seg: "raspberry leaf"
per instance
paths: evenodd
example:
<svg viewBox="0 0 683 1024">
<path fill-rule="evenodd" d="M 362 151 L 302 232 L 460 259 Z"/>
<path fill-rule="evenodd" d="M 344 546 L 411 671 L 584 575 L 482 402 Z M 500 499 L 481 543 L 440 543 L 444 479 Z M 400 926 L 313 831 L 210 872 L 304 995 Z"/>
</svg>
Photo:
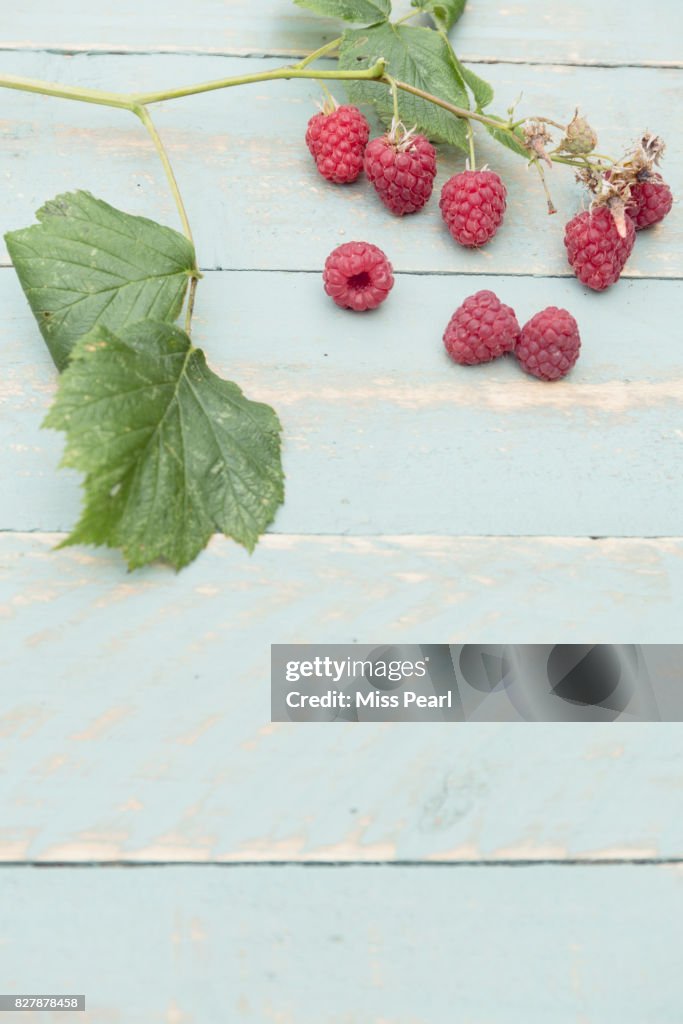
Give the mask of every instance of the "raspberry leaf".
<svg viewBox="0 0 683 1024">
<path fill-rule="evenodd" d="M 335 17 L 345 21 L 368 25 L 374 25 L 387 20 L 391 13 L 391 0 L 294 0 L 294 3 L 301 7 L 309 9 L 323 16 Z"/>
<path fill-rule="evenodd" d="M 100 323 L 114 330 L 147 317 L 172 322 L 180 313 L 190 277 L 197 274 L 193 246 L 182 234 L 147 219 L 127 214 L 83 191 L 58 196 L 44 205 L 36 214 L 39 224 L 9 233 L 4 237 L 16 271 L 45 341 L 58 368 L 64 370 L 75 342 Z"/>
<path fill-rule="evenodd" d="M 464 12 L 466 4 L 466 0 L 412 0 L 412 6 L 430 14 L 433 18 L 437 28 L 447 31 L 454 25 Z"/>
<path fill-rule="evenodd" d="M 477 109 L 482 110 L 490 104 L 494 97 L 494 91 L 491 85 L 462 64 L 452 51 L 452 58 L 460 74 L 473 95 Z"/>
<path fill-rule="evenodd" d="M 82 544 L 103 545 L 121 549 L 131 569 L 162 559 L 179 569 L 194 559 L 217 529 L 251 550 L 283 501 L 283 476 L 280 459 L 280 423 L 271 407 L 246 400 L 238 386 L 215 375 L 207 366 L 203 352 L 193 347 L 186 333 L 164 322 L 144 321 L 113 333 L 102 325 L 76 343 L 44 426 L 64 431 L 67 439 L 63 465 L 85 472 L 85 506 L 82 517 L 64 545 Z"/>
<path fill-rule="evenodd" d="M 349 29 L 344 33 L 340 50 L 340 66 L 346 70 L 370 67 L 380 56 L 387 60 L 389 73 L 396 78 L 462 107 L 469 107 L 469 98 L 459 71 L 452 62 L 449 42 L 439 33 L 431 29 L 385 23 L 368 29 L 359 30 Z M 433 141 L 453 144 L 468 150 L 465 122 L 428 101 L 401 91 L 399 97 L 399 112 L 404 123 L 411 128 L 415 126 Z M 391 90 L 379 89 L 373 82 L 348 82 L 349 96 L 353 102 L 374 104 L 382 120 L 387 124 L 391 122 L 393 112 Z"/>
<path fill-rule="evenodd" d="M 494 139 L 514 152 L 522 156 L 528 160 L 531 156 L 530 152 L 525 145 L 523 136 L 520 129 L 515 129 L 514 133 L 493 127 L 489 125 L 485 125 L 486 129 Z M 495 120 L 500 120 L 490 113 L 488 116 Z M 505 124 L 502 120 L 500 124 Z"/>
</svg>

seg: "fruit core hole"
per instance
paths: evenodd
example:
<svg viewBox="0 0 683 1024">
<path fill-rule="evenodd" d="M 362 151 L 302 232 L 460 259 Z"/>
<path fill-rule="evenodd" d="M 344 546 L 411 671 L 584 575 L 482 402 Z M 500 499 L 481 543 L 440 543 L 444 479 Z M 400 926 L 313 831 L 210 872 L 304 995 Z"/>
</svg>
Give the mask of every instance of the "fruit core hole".
<svg viewBox="0 0 683 1024">
<path fill-rule="evenodd" d="M 349 287 L 355 290 L 361 290 L 367 287 L 370 283 L 370 277 L 369 273 L 365 271 L 351 276 L 348 280 Z"/>
</svg>

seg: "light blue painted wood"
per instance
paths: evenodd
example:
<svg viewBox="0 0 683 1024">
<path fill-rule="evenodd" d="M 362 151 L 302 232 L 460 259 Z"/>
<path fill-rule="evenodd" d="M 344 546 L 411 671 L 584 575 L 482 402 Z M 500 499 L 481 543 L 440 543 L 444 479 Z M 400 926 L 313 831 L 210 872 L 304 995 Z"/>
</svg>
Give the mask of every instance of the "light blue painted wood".
<svg viewBox="0 0 683 1024">
<path fill-rule="evenodd" d="M 57 9 L 47 0 L 32 0 L 31 5 L 18 5 L 3 20 L 3 46 L 23 47 L 129 51 L 156 50 L 210 52 L 220 54 L 298 54 L 310 51 L 339 34 L 339 21 L 320 18 L 294 6 L 291 0 L 259 0 L 256 8 L 252 0 L 193 0 L 190 16 L 183 0 L 169 0 L 161 7 L 121 0 L 115 5 L 92 4 L 81 0 L 64 0 Z M 619 9 L 619 23 L 616 27 L 612 8 L 583 0 L 566 4 L 527 0 L 506 6 L 485 0 L 469 0 L 466 13 L 451 36 L 460 55 L 483 60 L 498 59 L 531 62 L 683 63 L 681 6 L 672 0 L 659 0 L 647 17 L 639 5 L 627 2 Z M 393 0 L 395 17 L 410 11 L 410 0 Z"/>
<path fill-rule="evenodd" d="M 86 991 L 89 1012 L 73 1016 L 88 1024 L 202 1023 L 224 1021 L 300 1024 L 502 1024 L 677 1024 L 680 1020 L 680 956 L 683 883 L 680 872 L 661 868 L 409 869 L 352 868 L 338 871 L 292 867 L 281 869 L 62 870 L 58 871 L 5 870 L 0 876 L 4 896 L 0 910 L 4 987 L 11 991 L 36 989 L 36 975 L 49 990 Z M 20 1014 L 16 1021 L 40 1023 L 46 1015 Z M 39 918 L 44 927 L 26 927 Z"/>
<path fill-rule="evenodd" d="M 570 275 L 563 243 L 563 223 L 581 207 L 581 194 L 569 168 L 553 169 L 550 182 L 560 214 L 549 218 L 540 182 L 523 160 L 481 134 L 480 158 L 502 173 L 510 193 L 505 225 L 490 245 L 479 251 L 464 250 L 451 239 L 440 217 L 437 192 L 424 212 L 398 220 L 383 207 L 366 180 L 344 187 L 327 184 L 317 173 L 304 143 L 305 127 L 320 94 L 315 83 L 279 82 L 208 94 L 166 104 L 156 117 L 172 156 L 194 228 L 202 268 L 319 270 L 333 245 L 361 236 L 385 248 L 400 271 L 482 274 Z M 39 205 L 58 192 L 82 186 L 123 209 L 177 225 L 177 216 L 156 154 L 137 120 L 128 113 L 8 91 L 3 97 L 3 121 L 0 127 L 0 224 L 4 230 L 30 224 Z M 669 140 L 663 171 L 673 184 L 683 179 L 681 142 L 667 127 L 683 100 L 683 71 L 668 70 L 524 67 L 499 65 L 485 69 L 498 94 L 496 108 L 501 114 L 523 92 L 519 114 L 544 114 L 567 121 L 578 104 L 599 130 L 601 148 L 617 156 L 645 129 L 660 130 Z M 160 57 L 65 56 L 6 53 L 1 63 L 7 72 L 96 87 L 146 90 L 247 72 L 244 60 L 170 56 Z M 681 209 L 678 205 L 663 225 L 639 236 L 626 276 L 682 277 Z M 464 153 L 443 153 L 436 187 L 464 166 Z M 252 60 L 248 71 L 278 66 L 281 62 Z"/>
<path fill-rule="evenodd" d="M 233 544 L 216 538 L 202 558 L 180 575 L 155 568 L 127 575 L 117 554 L 50 550 L 56 536 L 6 534 L 0 537 L 0 778 L 0 860 L 343 860 L 651 858 L 683 855 L 683 823 L 680 812 L 680 725 L 542 725 L 270 725 L 269 644 L 275 642 L 556 642 L 679 641 L 683 542 L 459 538 L 326 538 L 266 537 L 251 559 Z"/>
<path fill-rule="evenodd" d="M 587 294 L 574 280 L 400 276 L 390 300 L 375 314 L 357 315 L 339 310 L 324 294 L 318 274 L 208 274 L 199 286 L 195 335 L 216 371 L 239 382 L 251 398 L 272 402 L 284 423 L 287 499 L 272 528 L 281 533 L 430 534 L 680 535 L 683 482 L 678 472 L 683 426 L 683 355 L 672 323 L 679 289 L 675 282 L 630 281 L 604 295 Z M 58 469 L 63 435 L 39 429 L 56 387 L 56 374 L 12 271 L 0 271 L 0 306 L 7 314 L 0 336 L 6 366 L 0 390 L 0 444 L 3 450 L 0 528 L 66 530 L 76 521 L 80 500 L 79 475 Z M 459 368 L 446 357 L 440 336 L 451 314 L 467 294 L 487 286 L 516 307 L 521 323 L 549 303 L 570 308 L 583 333 L 583 353 L 571 377 L 553 385 L 523 375 L 512 358 L 477 368 Z"/>
</svg>

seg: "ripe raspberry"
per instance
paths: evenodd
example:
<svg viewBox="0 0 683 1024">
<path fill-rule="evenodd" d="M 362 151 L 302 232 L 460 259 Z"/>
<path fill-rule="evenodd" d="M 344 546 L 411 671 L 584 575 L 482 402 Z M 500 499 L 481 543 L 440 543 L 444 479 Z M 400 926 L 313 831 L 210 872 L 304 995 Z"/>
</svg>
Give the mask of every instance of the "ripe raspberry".
<svg viewBox="0 0 683 1024">
<path fill-rule="evenodd" d="M 327 109 L 313 116 L 309 121 L 306 136 L 306 142 L 321 175 L 329 181 L 340 184 L 353 182 L 358 178 L 363 166 L 363 156 L 370 132 L 369 124 L 361 112 L 354 106 L 339 106 L 331 111 Z"/>
<path fill-rule="evenodd" d="M 566 225 L 564 241 L 568 256 L 568 260 L 579 280 L 593 290 L 602 291 L 617 281 L 633 248 L 635 237 L 635 229 L 630 217 L 625 218 L 626 237 L 622 238 L 619 234 L 613 217 L 607 207 L 601 206 L 591 212 L 585 211 L 577 215 Z"/>
<path fill-rule="evenodd" d="M 523 369 L 527 372 L 543 380 L 550 381 L 562 378 L 571 370 L 578 358 L 581 344 L 578 326 L 574 318 L 568 311 L 555 307 L 548 307 L 534 316 L 522 329 L 515 349 L 515 353 Z"/>
<path fill-rule="evenodd" d="M 453 315 L 446 329 L 443 340 L 448 353 L 460 365 L 474 365 L 487 362 L 513 350 L 520 333 L 520 329 L 513 309 L 502 303 L 492 291 L 482 290 L 467 298 Z"/>
<path fill-rule="evenodd" d="M 364 163 L 366 174 L 386 207 L 393 213 L 400 216 L 418 211 L 423 208 L 431 196 L 436 172 L 436 151 L 425 136 L 406 133 L 401 126 L 396 126 L 386 135 L 372 140 L 366 148 Z"/>
<path fill-rule="evenodd" d="M 442 215 L 453 238 L 461 245 L 468 247 L 482 246 L 493 237 L 503 221 L 506 205 L 506 189 L 499 175 L 489 170 L 474 171 L 466 170 L 448 180 L 442 190 L 440 204 Z"/>
<path fill-rule="evenodd" d="M 669 187 L 659 175 L 651 175 L 646 180 L 637 182 L 631 187 L 630 200 L 626 207 L 626 211 L 633 221 L 637 230 L 642 230 L 664 219 L 671 210 L 673 203 L 673 196 Z"/>
<path fill-rule="evenodd" d="M 376 308 L 386 299 L 394 284 L 392 267 L 385 254 L 378 247 L 366 242 L 349 242 L 338 247 L 327 257 L 323 275 L 325 290 L 339 307 L 362 311 Z"/>
</svg>

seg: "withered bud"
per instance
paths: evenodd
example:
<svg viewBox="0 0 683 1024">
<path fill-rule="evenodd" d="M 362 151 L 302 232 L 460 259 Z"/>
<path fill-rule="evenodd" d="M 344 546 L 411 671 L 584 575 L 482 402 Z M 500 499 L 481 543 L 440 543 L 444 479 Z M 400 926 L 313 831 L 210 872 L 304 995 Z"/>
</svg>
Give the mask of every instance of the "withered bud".
<svg viewBox="0 0 683 1024">
<path fill-rule="evenodd" d="M 659 165 L 665 150 L 666 146 L 662 138 L 652 133 L 647 132 L 643 135 L 640 141 L 640 146 L 646 158 L 651 165 Z"/>
<path fill-rule="evenodd" d="M 635 179 L 632 169 L 618 165 L 613 165 L 607 172 L 594 178 L 592 190 L 594 195 L 591 205 L 591 210 L 605 205 L 610 211 L 620 236 L 625 237 L 627 232 L 626 215 L 626 210 L 631 194 L 631 187 Z"/>
<path fill-rule="evenodd" d="M 522 128 L 526 146 L 531 151 L 539 158 L 545 161 L 548 166 L 552 168 L 552 162 L 546 151 L 546 146 L 552 141 L 552 137 L 544 123 L 537 121 L 527 121 Z"/>
<path fill-rule="evenodd" d="M 596 148 L 598 140 L 597 134 L 584 117 L 580 117 L 578 108 L 572 120 L 566 128 L 565 134 L 558 148 L 573 155 L 588 155 Z"/>
<path fill-rule="evenodd" d="M 589 166 L 576 170 L 576 180 L 587 188 L 592 193 L 597 194 L 600 190 L 603 180 L 603 175 L 598 172 L 595 168 Z"/>
</svg>

